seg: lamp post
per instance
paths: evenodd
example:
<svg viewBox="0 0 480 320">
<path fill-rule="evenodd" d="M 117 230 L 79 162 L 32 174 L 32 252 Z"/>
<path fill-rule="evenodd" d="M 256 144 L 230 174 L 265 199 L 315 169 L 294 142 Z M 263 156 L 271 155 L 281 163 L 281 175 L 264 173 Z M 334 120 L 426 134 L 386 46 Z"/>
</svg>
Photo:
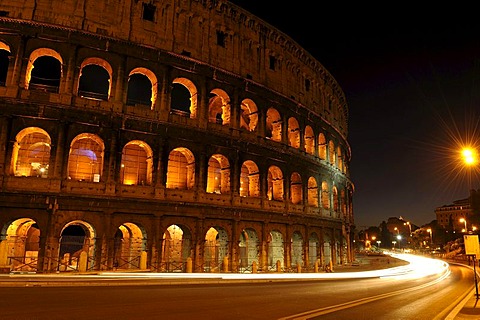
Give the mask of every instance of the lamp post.
<svg viewBox="0 0 480 320">
<path fill-rule="evenodd" d="M 406 225 L 407 225 L 409 229 L 409 232 L 407 242 L 409 244 L 411 243 L 412 235 L 411 225 L 410 222 L 408 222 L 408 221 L 403 224 Z"/>
<path fill-rule="evenodd" d="M 394 252 L 395 250 L 396 241 L 392 241 Z"/>
<path fill-rule="evenodd" d="M 431 246 L 433 241 L 432 233 L 432 229 L 430 227 L 428 230 L 427 228 L 427 232 L 429 233 L 430 238 L 430 242 L 429 246 Z"/>
<path fill-rule="evenodd" d="M 401 242 L 402 236 L 399 234 L 397 234 L 396 238 L 397 238 L 399 246 L 399 249 L 401 249 Z"/>
<path fill-rule="evenodd" d="M 380 248 L 381 241 L 379 240 L 375 241 L 377 242 L 377 247 Z"/>
<path fill-rule="evenodd" d="M 409 235 L 411 236 L 412 231 L 411 230 L 411 226 L 410 222 L 405 222 L 404 225 L 407 225 L 409 228 Z"/>
<path fill-rule="evenodd" d="M 464 223 L 464 229 L 461 231 L 464 232 L 466 233 L 467 231 L 467 222 L 465 218 L 461 218 L 460 217 L 459 222 Z"/>
</svg>

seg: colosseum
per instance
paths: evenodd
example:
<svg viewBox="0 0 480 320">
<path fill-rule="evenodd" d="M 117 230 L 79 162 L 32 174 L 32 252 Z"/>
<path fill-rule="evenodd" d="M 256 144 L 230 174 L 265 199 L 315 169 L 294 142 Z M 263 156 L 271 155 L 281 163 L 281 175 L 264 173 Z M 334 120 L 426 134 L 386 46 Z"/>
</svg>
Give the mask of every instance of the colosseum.
<svg viewBox="0 0 480 320">
<path fill-rule="evenodd" d="M 354 223 L 352 202 L 354 186 L 349 173 L 351 150 L 347 140 L 348 107 L 344 93 L 335 79 L 316 59 L 286 34 L 240 7 L 226 0 L 120 0 L 113 5 L 109 0 L 0 0 L 0 272 L 83 272 L 109 270 L 164 272 L 322 272 L 324 266 L 349 263 L 354 260 L 353 241 Z"/>
</svg>

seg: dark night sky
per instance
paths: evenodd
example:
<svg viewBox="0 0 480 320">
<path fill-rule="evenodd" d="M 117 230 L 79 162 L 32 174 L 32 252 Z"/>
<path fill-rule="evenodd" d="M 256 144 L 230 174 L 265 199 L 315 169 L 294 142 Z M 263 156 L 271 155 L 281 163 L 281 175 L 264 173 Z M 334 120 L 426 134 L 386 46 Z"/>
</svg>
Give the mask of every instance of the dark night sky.
<svg viewBox="0 0 480 320">
<path fill-rule="evenodd" d="M 460 162 L 457 150 L 468 142 L 478 146 L 479 130 L 480 90 L 480 19 L 468 16 L 475 10 L 466 6 L 457 9 L 454 5 L 444 9 L 437 7 L 420 12 L 417 7 L 396 7 L 390 2 L 391 8 L 350 7 L 341 2 L 313 7 L 308 3 L 302 6 L 282 5 L 278 2 L 266 1 L 238 0 L 232 1 L 288 35 L 319 61 L 336 79 L 345 93 L 349 109 L 349 141 L 352 151 L 350 170 L 355 189 L 353 204 L 356 227 L 377 226 L 390 217 L 401 217 L 419 226 L 435 220 L 435 208 L 468 197 L 470 187 L 478 189 L 478 168 L 468 172 Z"/>
</svg>

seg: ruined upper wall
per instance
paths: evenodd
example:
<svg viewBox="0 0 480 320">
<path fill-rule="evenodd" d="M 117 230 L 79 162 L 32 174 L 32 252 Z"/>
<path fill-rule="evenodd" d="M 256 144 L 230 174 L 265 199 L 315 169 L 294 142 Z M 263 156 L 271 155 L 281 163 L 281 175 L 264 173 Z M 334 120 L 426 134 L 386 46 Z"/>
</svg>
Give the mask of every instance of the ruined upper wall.
<svg viewBox="0 0 480 320">
<path fill-rule="evenodd" d="M 312 56 L 285 34 L 241 8 L 224 0 L 43 0 L 0 0 L 0 15 L 7 18 L 20 19 L 25 23 L 49 24 L 140 44 L 148 47 L 184 55 L 261 84 L 295 101 L 300 105 L 318 114 L 338 130 L 342 135 L 347 136 L 348 109 L 344 93 L 329 72 Z"/>
</svg>

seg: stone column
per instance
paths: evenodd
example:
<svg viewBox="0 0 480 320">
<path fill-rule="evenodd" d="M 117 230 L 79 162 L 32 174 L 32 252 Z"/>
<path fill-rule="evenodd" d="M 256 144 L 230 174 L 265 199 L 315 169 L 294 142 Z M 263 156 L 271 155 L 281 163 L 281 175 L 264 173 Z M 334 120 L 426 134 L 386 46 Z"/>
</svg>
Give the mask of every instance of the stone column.
<svg viewBox="0 0 480 320">
<path fill-rule="evenodd" d="M 11 126 L 10 120 L 6 117 L 0 117 L 0 174 L 4 175 L 8 175 L 9 171 L 12 171 L 10 170 L 6 170 L 11 166 L 6 163 L 8 150 L 7 151 L 7 147 L 9 144 L 8 135 L 9 129 Z"/>
</svg>

